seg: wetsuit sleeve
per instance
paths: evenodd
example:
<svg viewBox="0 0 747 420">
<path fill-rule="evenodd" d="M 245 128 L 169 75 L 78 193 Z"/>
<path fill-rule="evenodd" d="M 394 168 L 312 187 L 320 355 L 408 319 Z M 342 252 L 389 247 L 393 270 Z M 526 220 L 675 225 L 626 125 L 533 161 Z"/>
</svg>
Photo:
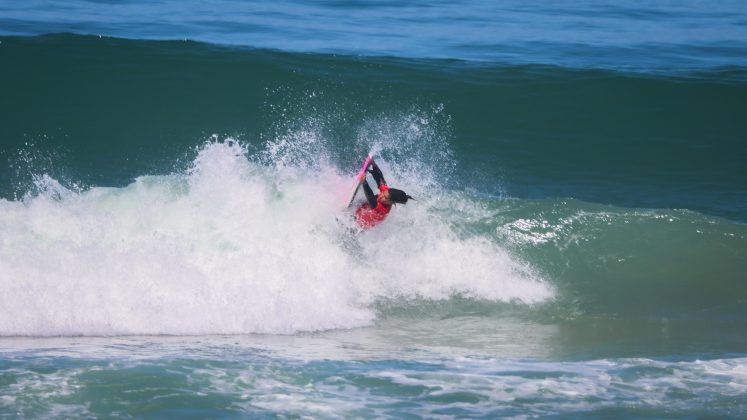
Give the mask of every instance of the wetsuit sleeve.
<svg viewBox="0 0 747 420">
<path fill-rule="evenodd" d="M 376 197 L 367 182 L 368 181 L 364 181 L 362 185 L 365 195 L 370 207 L 372 209 L 376 207 L 377 203 Z"/>
<path fill-rule="evenodd" d="M 375 162 L 376 161 L 372 161 L 371 165 L 371 169 L 369 171 L 373 176 L 378 186 L 383 185 L 381 184 L 386 184 L 386 182 L 381 171 Z"/>
</svg>

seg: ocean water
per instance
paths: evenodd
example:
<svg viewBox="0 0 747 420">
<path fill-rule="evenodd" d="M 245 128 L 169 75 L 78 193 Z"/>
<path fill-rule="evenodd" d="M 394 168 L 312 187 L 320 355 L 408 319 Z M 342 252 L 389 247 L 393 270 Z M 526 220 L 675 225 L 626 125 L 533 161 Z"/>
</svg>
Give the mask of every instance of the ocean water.
<svg viewBox="0 0 747 420">
<path fill-rule="evenodd" d="M 280 417 L 284 418 L 465 417 L 744 418 L 747 413 L 747 4 L 739 0 L 711 3 L 684 1 L 422 2 L 56 1 L 0 1 L 0 418 Z M 367 152 L 373 151 L 389 183 L 415 197 L 374 230 L 358 233 L 345 206 L 357 170 Z"/>
</svg>

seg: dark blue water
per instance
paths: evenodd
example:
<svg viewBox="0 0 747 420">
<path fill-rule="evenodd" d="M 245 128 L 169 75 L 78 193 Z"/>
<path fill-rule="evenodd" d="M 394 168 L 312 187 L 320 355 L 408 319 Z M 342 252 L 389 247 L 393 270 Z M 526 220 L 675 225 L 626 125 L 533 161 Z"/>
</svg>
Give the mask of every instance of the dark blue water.
<svg viewBox="0 0 747 420">
<path fill-rule="evenodd" d="M 745 66 L 745 50 L 747 6 L 741 1 L 721 1 L 714 5 L 695 1 L 623 2 L 569 1 L 551 5 L 539 1 L 463 2 L 313 1 L 246 2 L 240 1 L 152 1 L 142 2 L 76 1 L 66 2 L 33 0 L 22 2 L 2 1 L 0 33 L 7 35 L 29 35 L 64 32 L 143 39 L 195 40 L 218 44 L 238 45 L 298 52 L 319 52 L 351 55 L 457 59 L 480 62 L 555 64 L 566 67 L 605 68 L 676 72 L 727 66 Z"/>
</svg>

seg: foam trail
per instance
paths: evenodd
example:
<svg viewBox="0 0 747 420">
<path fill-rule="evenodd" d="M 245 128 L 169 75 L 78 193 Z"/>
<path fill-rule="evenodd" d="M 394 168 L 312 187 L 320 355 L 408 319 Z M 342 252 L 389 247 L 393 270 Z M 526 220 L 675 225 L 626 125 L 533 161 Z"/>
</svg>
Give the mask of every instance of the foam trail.
<svg viewBox="0 0 747 420">
<path fill-rule="evenodd" d="M 0 200 L 0 314 L 0 335 L 108 335 L 131 334 L 289 333 L 368 326 L 376 319 L 376 300 L 393 297 L 445 298 L 458 294 L 499 301 L 539 302 L 552 297 L 552 291 L 525 267 L 486 239 L 460 237 L 450 229 L 448 221 L 434 217 L 427 198 L 415 206 L 400 207 L 381 229 L 361 234 L 352 243 L 344 223 L 337 222 L 350 178 L 322 161 L 314 171 L 294 166 L 292 159 L 277 159 L 275 167 L 262 162 L 268 157 L 254 159 L 234 140 L 203 145 L 188 172 L 163 176 L 141 176 L 125 188 L 95 188 L 82 192 L 69 191 L 46 176 L 39 195 L 16 202 Z M 407 179 L 396 179 L 406 187 Z"/>
</svg>

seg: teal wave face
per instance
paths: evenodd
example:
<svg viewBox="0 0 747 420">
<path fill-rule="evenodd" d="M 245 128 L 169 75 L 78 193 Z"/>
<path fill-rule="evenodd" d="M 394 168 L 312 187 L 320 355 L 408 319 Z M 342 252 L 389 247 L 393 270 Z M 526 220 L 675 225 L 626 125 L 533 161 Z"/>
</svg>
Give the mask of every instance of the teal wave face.
<svg viewBox="0 0 747 420">
<path fill-rule="evenodd" d="M 484 228 L 494 229 L 499 242 L 531 261 L 548 275 L 561 290 L 559 302 L 564 302 L 584 314 L 650 317 L 718 318 L 722 316 L 741 318 L 746 314 L 743 297 L 747 291 L 742 278 L 747 269 L 747 231 L 746 226 L 684 210 L 640 210 L 598 205 L 570 200 L 509 200 L 506 204 L 497 208 L 494 216 L 484 222 Z"/>
<path fill-rule="evenodd" d="M 652 76 L 598 71 L 580 71 L 544 66 L 486 67 L 455 61 L 372 59 L 223 48 L 188 42 L 147 42 L 65 35 L 30 38 L 3 38 L 0 51 L 4 63 L 0 75 L 5 100 L 0 105 L 0 157 L 5 163 L 0 169 L 0 193 L 6 197 L 21 196 L 29 187 L 30 173 L 48 173 L 73 185 L 124 185 L 138 175 L 170 172 L 179 161 L 190 161 L 192 148 L 214 134 L 230 135 L 257 145 L 291 130 L 315 127 L 337 145 L 331 152 L 344 167 L 362 152 L 350 149 L 350 141 L 374 119 L 382 120 L 417 109 L 443 109 L 444 121 L 438 129 L 450 142 L 456 161 L 454 187 L 475 189 L 487 194 L 529 198 L 568 197 L 632 207 L 685 208 L 741 221 L 747 220 L 747 174 L 742 168 L 747 152 L 742 136 L 747 130 L 747 87 L 741 67 L 679 77 Z"/>
</svg>

